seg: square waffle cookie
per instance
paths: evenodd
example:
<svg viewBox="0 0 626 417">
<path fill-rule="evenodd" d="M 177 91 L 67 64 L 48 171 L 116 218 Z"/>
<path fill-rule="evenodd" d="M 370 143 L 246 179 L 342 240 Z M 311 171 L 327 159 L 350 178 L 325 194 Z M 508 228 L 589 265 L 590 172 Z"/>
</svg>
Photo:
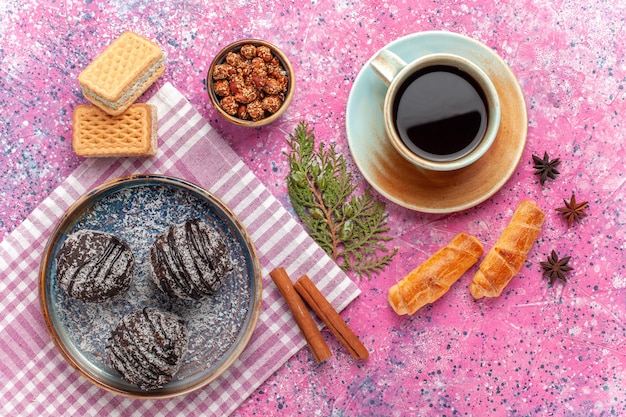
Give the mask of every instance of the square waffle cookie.
<svg viewBox="0 0 626 417">
<path fill-rule="evenodd" d="M 148 39 L 133 32 L 125 32 L 116 39 L 79 74 L 78 78 L 84 97 L 110 115 L 118 115 L 122 113 L 161 76 L 164 71 L 165 54 L 160 47 Z"/>
<path fill-rule="evenodd" d="M 73 138 L 72 145 L 76 155 L 88 157 L 129 157 L 152 156 L 156 154 L 157 148 L 157 112 L 155 106 L 147 104 L 133 104 L 122 114 L 115 116 L 111 116 L 96 106 L 87 104 L 82 104 L 75 107 L 73 114 Z"/>
</svg>

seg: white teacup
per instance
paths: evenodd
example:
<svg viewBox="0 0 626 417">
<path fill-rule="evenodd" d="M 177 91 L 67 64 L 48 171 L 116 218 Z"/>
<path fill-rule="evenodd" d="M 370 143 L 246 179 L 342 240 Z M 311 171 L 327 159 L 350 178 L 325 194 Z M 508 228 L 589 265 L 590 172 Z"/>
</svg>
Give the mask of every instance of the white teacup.
<svg viewBox="0 0 626 417">
<path fill-rule="evenodd" d="M 383 49 L 373 58 L 370 64 L 374 70 L 388 86 L 383 108 L 386 133 L 394 148 L 407 160 L 417 167 L 434 171 L 450 171 L 460 169 L 474 163 L 486 153 L 496 138 L 500 123 L 501 110 L 497 90 L 486 73 L 470 60 L 457 55 L 441 53 L 427 55 L 407 63 L 389 50 Z"/>
</svg>

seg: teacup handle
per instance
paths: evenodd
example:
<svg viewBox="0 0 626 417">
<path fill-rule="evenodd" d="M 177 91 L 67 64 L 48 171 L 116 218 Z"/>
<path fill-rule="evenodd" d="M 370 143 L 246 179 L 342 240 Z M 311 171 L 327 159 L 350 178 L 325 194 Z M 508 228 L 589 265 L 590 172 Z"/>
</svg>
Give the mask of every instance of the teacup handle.
<svg viewBox="0 0 626 417">
<path fill-rule="evenodd" d="M 395 77 L 407 64 L 407 63 L 394 53 L 386 49 L 382 49 L 372 60 L 370 64 L 378 76 L 389 86 Z"/>
</svg>

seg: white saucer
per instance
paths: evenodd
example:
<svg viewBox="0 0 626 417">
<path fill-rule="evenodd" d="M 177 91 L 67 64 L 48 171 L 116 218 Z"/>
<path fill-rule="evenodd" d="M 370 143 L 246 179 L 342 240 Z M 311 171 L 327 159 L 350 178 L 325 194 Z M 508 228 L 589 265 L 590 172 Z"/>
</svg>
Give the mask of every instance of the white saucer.
<svg viewBox="0 0 626 417">
<path fill-rule="evenodd" d="M 431 31 L 418 33 L 403 37 L 385 46 L 408 62 L 427 54 L 443 52 L 457 54 L 473 61 L 489 75 L 499 94 L 502 113 L 498 135 L 493 145 L 485 156 L 471 166 L 452 172 L 425 172 L 412 165 L 397 153 L 386 137 L 382 108 L 386 92 L 386 86 L 369 65 L 371 57 L 356 78 L 347 101 L 346 124 L 348 144 L 356 164 L 367 181 L 382 195 L 401 206 L 421 212 L 434 213 L 449 213 L 463 210 L 481 203 L 497 192 L 507 181 L 515 171 L 520 160 L 526 141 L 527 129 L 527 114 L 524 96 L 515 76 L 505 62 L 490 48 L 468 37 L 448 32 Z"/>
</svg>

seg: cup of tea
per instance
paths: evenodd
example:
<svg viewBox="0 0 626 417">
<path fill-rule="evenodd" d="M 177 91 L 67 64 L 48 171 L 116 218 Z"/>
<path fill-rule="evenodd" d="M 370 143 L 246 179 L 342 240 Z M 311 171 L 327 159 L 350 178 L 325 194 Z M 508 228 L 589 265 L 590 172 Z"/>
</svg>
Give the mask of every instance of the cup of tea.
<svg viewBox="0 0 626 417">
<path fill-rule="evenodd" d="M 489 77 L 479 66 L 466 58 L 457 55 L 445 53 L 430 54 L 407 63 L 391 51 L 383 49 L 369 62 L 376 73 L 388 86 L 383 107 L 386 134 L 394 147 L 406 160 L 419 168 L 434 171 L 450 171 L 464 168 L 484 156 L 496 138 L 500 123 L 501 110 L 497 91 Z"/>
</svg>

